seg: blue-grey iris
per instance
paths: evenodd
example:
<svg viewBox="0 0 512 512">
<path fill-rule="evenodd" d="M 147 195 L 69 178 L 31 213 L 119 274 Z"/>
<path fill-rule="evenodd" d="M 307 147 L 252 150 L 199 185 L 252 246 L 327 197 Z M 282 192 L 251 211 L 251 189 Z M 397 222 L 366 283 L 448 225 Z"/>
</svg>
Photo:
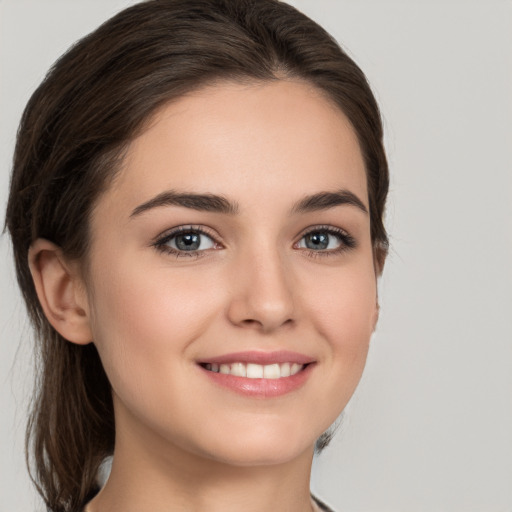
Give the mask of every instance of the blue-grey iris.
<svg viewBox="0 0 512 512">
<path fill-rule="evenodd" d="M 321 233 L 317 232 L 318 233 L 312 233 L 305 236 L 305 244 L 308 249 L 324 250 L 328 247 L 329 243 L 329 235 L 325 233 Z"/>
<path fill-rule="evenodd" d="M 176 246 L 179 250 L 188 251 L 200 249 L 199 248 L 201 242 L 199 234 L 195 233 L 186 233 L 182 234 L 176 236 L 175 241 Z"/>
</svg>

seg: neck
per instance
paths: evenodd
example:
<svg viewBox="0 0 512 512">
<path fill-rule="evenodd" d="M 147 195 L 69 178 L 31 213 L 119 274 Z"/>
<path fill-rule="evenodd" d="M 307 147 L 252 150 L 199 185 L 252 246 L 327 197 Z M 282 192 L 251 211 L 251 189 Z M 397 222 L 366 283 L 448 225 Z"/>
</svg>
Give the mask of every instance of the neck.
<svg viewBox="0 0 512 512">
<path fill-rule="evenodd" d="M 105 486 L 88 507 L 88 512 L 134 512 L 149 511 L 153 512 L 186 511 L 230 512 L 239 511 L 250 512 L 287 511 L 308 512 L 312 510 L 309 490 L 313 448 L 306 450 L 293 460 L 272 464 L 252 466 L 240 466 L 214 460 L 190 452 L 160 439 L 146 439 L 140 444 L 126 432 L 118 432 L 111 473 Z"/>
</svg>

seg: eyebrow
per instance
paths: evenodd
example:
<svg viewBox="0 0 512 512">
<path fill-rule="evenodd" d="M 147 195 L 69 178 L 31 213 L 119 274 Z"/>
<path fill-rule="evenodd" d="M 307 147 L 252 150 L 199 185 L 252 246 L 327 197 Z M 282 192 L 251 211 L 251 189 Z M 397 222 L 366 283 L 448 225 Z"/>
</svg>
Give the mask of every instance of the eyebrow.
<svg viewBox="0 0 512 512">
<path fill-rule="evenodd" d="M 161 193 L 151 199 L 136 207 L 129 216 L 132 218 L 138 216 L 147 211 L 155 208 L 169 206 L 179 206 L 200 211 L 212 212 L 232 215 L 236 215 L 239 211 L 239 204 L 229 200 L 222 196 L 211 194 L 186 193 L 170 190 Z M 353 193 L 343 189 L 335 192 L 321 192 L 307 196 L 295 203 L 291 210 L 291 213 L 305 213 L 319 211 L 329 209 L 341 205 L 349 205 L 354 206 L 367 214 L 368 210 L 362 201 Z"/>
<path fill-rule="evenodd" d="M 362 211 L 366 214 L 368 214 L 367 208 L 358 196 L 347 190 L 343 189 L 335 192 L 322 192 L 305 197 L 296 203 L 292 209 L 292 213 L 303 213 L 312 212 L 329 209 L 341 205 L 349 205 L 354 206 Z"/>
<path fill-rule="evenodd" d="M 170 190 L 160 193 L 155 197 L 140 205 L 135 208 L 130 215 L 130 217 L 135 217 L 151 209 L 166 206 L 179 206 L 196 210 L 201 211 L 213 212 L 233 215 L 238 213 L 239 209 L 238 204 L 230 201 L 224 197 L 212 194 L 207 194 L 185 193 Z"/>
</svg>

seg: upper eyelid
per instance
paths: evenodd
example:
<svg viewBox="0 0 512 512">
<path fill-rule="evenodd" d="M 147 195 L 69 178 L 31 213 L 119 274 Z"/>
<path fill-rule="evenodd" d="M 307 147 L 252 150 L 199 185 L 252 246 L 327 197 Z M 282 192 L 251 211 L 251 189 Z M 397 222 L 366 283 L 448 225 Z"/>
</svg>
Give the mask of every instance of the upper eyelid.
<svg viewBox="0 0 512 512">
<path fill-rule="evenodd" d="M 219 240 L 220 236 L 215 233 L 208 227 L 201 225 L 186 225 L 186 224 L 171 228 L 162 232 L 153 239 L 152 245 L 157 244 L 170 239 L 182 233 L 193 232 L 197 232 L 204 235 L 209 237 L 217 243 L 221 243 Z"/>
<path fill-rule="evenodd" d="M 305 228 L 302 231 L 306 233 L 312 231 L 318 231 L 325 230 L 327 231 L 332 230 L 344 232 L 346 231 L 342 228 L 337 226 L 329 225 L 321 224 L 323 225 L 312 225 Z"/>
<path fill-rule="evenodd" d="M 331 233 L 343 235 L 347 236 L 351 236 L 349 232 L 341 227 L 330 225 L 312 225 L 303 229 L 298 236 L 299 241 L 303 237 L 313 232 L 326 231 Z"/>
<path fill-rule="evenodd" d="M 357 239 L 345 229 L 331 225 L 320 225 L 315 226 L 310 226 L 309 228 L 305 228 L 294 243 L 294 247 L 306 236 L 312 233 L 319 232 L 327 232 L 331 235 L 337 236 L 341 243 L 340 248 L 336 249 L 313 251 L 318 254 L 335 254 L 343 250 L 356 248 L 358 244 Z M 303 249 L 309 251 L 311 249 Z"/>
</svg>

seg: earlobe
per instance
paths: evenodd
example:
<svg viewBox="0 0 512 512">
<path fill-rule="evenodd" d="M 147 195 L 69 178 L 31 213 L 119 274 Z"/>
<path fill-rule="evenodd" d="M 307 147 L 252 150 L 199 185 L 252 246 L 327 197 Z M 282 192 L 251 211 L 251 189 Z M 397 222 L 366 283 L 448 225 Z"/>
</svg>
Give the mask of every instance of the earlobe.
<svg viewBox="0 0 512 512">
<path fill-rule="evenodd" d="M 87 301 L 80 277 L 77 272 L 73 272 L 63 256 L 60 247 L 47 240 L 38 238 L 30 247 L 28 255 L 30 269 L 38 297 L 46 317 L 53 327 L 66 339 L 73 343 L 86 345 L 92 341 L 92 335 L 90 327 Z"/>
<path fill-rule="evenodd" d="M 374 253 L 373 258 L 374 264 L 375 278 L 377 281 L 381 277 L 388 252 L 387 246 L 383 246 L 382 244 L 377 244 L 374 248 Z M 380 310 L 380 306 L 377 292 L 376 296 L 375 311 L 374 309 L 373 327 L 372 332 L 375 332 L 379 318 Z"/>
<path fill-rule="evenodd" d="M 377 302 L 375 307 L 373 323 L 373 327 L 372 332 L 375 332 L 377 325 L 379 317 L 380 310 L 380 306 L 378 302 Z"/>
</svg>

